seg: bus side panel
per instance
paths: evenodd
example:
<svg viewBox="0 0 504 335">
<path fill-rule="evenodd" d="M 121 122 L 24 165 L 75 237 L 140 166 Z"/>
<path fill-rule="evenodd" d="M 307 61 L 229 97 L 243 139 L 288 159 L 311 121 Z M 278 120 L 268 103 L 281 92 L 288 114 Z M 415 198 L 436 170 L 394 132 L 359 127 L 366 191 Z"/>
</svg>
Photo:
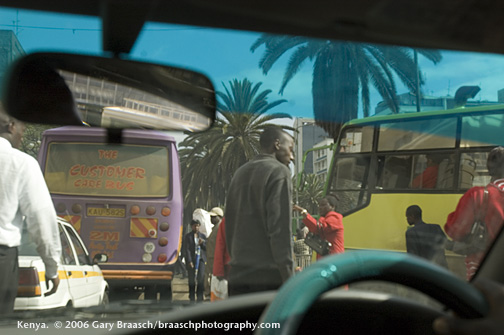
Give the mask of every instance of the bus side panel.
<svg viewBox="0 0 504 335">
<path fill-rule="evenodd" d="M 407 207 L 418 204 L 422 209 L 423 222 L 438 224 L 443 228 L 449 213 L 453 212 L 461 196 L 460 194 L 431 194 L 403 193 L 401 194 L 372 194 L 370 205 L 343 218 L 344 230 L 345 249 L 376 249 L 406 252 L 405 233 L 408 228 L 405 212 Z M 462 257 L 446 251 L 447 259 L 451 270 L 465 279 L 465 268 Z"/>
</svg>

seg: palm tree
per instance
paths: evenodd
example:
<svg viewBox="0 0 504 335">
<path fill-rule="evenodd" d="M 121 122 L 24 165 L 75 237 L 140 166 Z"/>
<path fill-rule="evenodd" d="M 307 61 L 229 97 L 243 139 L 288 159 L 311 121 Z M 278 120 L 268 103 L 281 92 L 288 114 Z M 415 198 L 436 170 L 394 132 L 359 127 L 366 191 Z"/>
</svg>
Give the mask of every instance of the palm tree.
<svg viewBox="0 0 504 335">
<path fill-rule="evenodd" d="M 246 78 L 240 81 L 236 79 L 230 81 L 227 87 L 223 82 L 224 92 L 216 92 L 218 99 L 217 107 L 219 115 L 213 126 L 207 131 L 190 135 L 180 143 L 179 153 L 181 158 L 182 174 L 182 180 L 185 193 L 184 203 L 186 208 L 193 210 L 198 207 L 207 208 L 224 204 L 226 192 L 234 172 L 242 165 L 259 153 L 259 135 L 264 128 L 272 125 L 271 121 L 277 118 L 291 117 L 289 115 L 280 113 L 266 114 L 271 109 L 285 102 L 285 99 L 268 102 L 268 95 L 273 91 L 269 90 L 260 91 L 262 83 L 253 84 Z M 283 128 L 292 130 L 292 127 L 283 126 Z"/>
<path fill-rule="evenodd" d="M 298 186 L 296 183 L 296 177 L 294 177 L 294 184 L 297 188 L 298 196 L 298 204 L 302 207 L 307 209 L 310 214 L 314 215 L 318 215 L 318 201 L 323 197 L 324 181 L 318 176 L 314 174 L 304 174 L 302 180 L 302 184 Z"/>
<path fill-rule="evenodd" d="M 312 85 L 312 91 L 314 114 L 318 124 L 336 139 L 339 134 L 339 129 L 344 122 L 358 117 L 359 99 L 361 104 L 364 116 L 369 116 L 370 106 L 370 84 L 375 88 L 394 113 L 399 111 L 394 75 L 398 77 L 410 91 L 416 94 L 417 87 L 416 83 L 417 69 L 411 49 L 403 47 L 392 47 L 376 45 L 324 40 L 316 40 L 303 37 L 277 36 L 263 33 L 250 48 L 253 53 L 259 46 L 265 45 L 265 50 L 259 64 L 265 75 L 285 52 L 295 48 L 291 55 L 285 72 L 279 93 L 282 94 L 286 86 L 299 70 L 304 62 L 308 60 L 314 62 Z M 436 64 L 442 59 L 439 51 L 419 49 L 418 52 Z M 420 75 L 420 85 L 424 81 Z"/>
<path fill-rule="evenodd" d="M 19 149 L 37 159 L 37 157 L 40 147 L 42 137 L 42 133 L 46 130 L 56 126 L 48 125 L 44 125 L 27 123 L 26 126 L 21 144 Z"/>
</svg>

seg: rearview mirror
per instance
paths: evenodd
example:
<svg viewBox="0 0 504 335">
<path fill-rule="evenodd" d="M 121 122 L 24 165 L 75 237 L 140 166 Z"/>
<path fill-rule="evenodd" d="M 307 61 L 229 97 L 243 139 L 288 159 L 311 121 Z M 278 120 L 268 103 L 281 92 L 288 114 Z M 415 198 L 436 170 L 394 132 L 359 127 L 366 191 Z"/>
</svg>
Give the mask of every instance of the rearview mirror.
<svg viewBox="0 0 504 335">
<path fill-rule="evenodd" d="M 211 82 L 205 75 L 186 69 L 111 58 L 55 53 L 35 53 L 22 58 L 15 63 L 7 75 L 4 85 L 4 107 L 11 116 L 24 122 L 63 125 L 80 125 L 84 124 L 109 128 L 141 128 L 167 130 L 202 131 L 210 127 L 215 117 L 215 92 Z"/>
</svg>

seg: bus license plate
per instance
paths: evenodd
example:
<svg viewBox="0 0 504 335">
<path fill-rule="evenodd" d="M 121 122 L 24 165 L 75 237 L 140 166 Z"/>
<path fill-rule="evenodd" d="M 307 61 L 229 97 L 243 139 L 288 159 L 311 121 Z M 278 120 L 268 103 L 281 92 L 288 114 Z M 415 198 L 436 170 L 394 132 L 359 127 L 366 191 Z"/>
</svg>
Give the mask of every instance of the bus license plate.
<svg viewBox="0 0 504 335">
<path fill-rule="evenodd" d="M 97 208 L 89 207 L 91 208 L 87 208 L 87 216 L 92 216 L 111 217 L 125 217 L 125 209 L 119 208 Z"/>
</svg>

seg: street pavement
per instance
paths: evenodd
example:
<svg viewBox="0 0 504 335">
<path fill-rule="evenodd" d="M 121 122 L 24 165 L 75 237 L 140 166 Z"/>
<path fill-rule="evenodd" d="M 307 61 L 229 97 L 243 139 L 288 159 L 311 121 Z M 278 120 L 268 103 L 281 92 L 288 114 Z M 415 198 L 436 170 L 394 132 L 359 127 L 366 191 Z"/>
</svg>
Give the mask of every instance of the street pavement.
<svg viewBox="0 0 504 335">
<path fill-rule="evenodd" d="M 185 278 L 180 277 L 182 276 L 176 275 L 172 280 L 172 300 L 175 301 L 187 301 L 189 300 L 188 295 L 188 281 L 187 277 Z"/>
</svg>

